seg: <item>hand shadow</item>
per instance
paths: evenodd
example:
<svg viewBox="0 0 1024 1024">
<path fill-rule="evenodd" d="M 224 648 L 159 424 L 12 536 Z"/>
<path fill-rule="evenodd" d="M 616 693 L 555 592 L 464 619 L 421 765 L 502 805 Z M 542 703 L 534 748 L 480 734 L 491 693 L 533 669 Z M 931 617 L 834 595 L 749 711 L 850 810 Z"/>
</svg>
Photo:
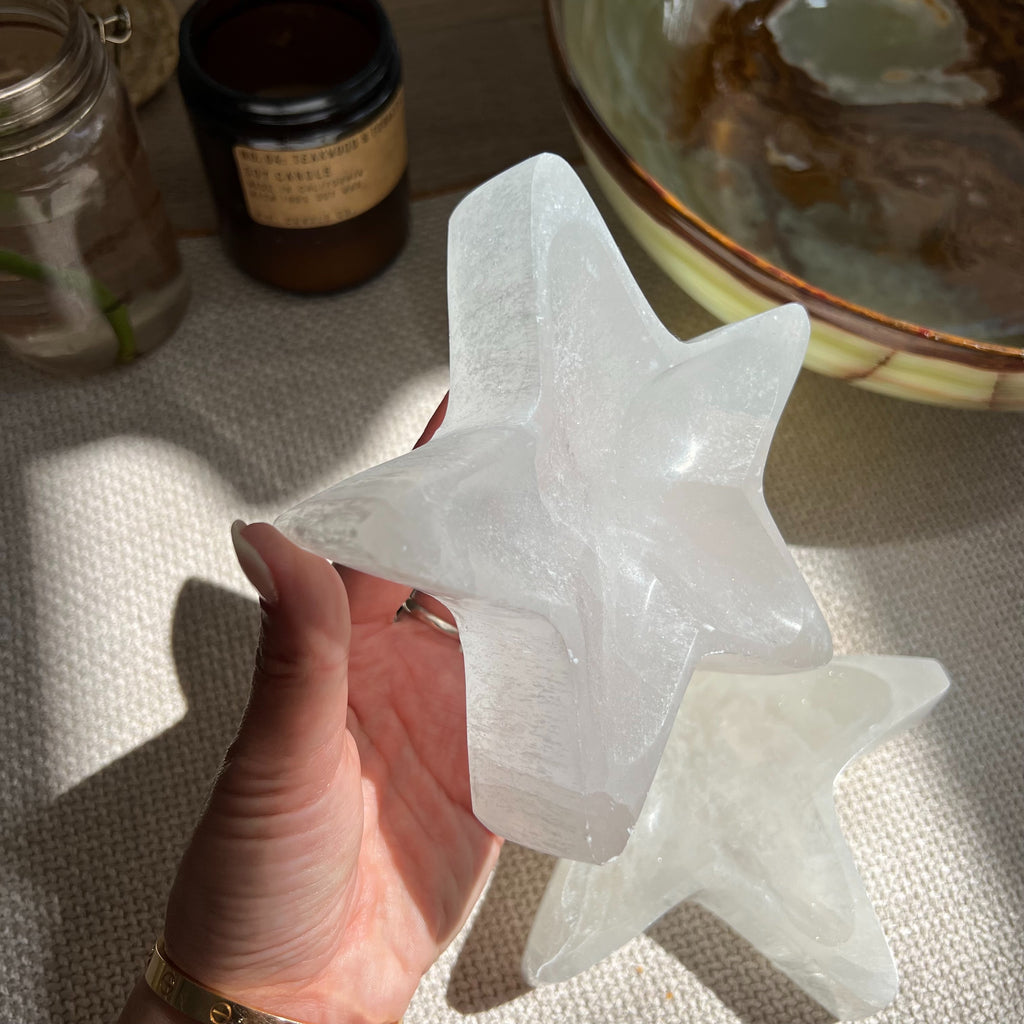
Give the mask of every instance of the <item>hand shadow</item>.
<svg viewBox="0 0 1024 1024">
<path fill-rule="evenodd" d="M 259 622 L 257 603 L 193 578 L 183 585 L 174 612 L 172 644 L 180 685 L 189 705 L 186 715 L 176 725 L 117 760 L 28 817 L 18 834 L 0 838 L 0 860 L 34 901 L 50 908 L 48 949 L 36 951 L 38 987 L 47 994 L 38 996 L 37 1004 L 60 1008 L 61 1019 L 109 1024 L 116 1017 L 162 925 L 165 901 L 181 854 L 227 746 L 233 736 L 247 695 Z M 73 886 L 72 897 L 61 900 Z"/>
</svg>

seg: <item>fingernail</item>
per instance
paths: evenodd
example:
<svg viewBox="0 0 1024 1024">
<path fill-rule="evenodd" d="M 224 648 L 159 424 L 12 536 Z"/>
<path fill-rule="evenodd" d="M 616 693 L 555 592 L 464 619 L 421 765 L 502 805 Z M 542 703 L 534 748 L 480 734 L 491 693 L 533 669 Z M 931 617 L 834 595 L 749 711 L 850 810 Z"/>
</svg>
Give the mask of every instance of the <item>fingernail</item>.
<svg viewBox="0 0 1024 1024">
<path fill-rule="evenodd" d="M 251 543 L 242 536 L 242 531 L 247 525 L 243 520 L 236 520 L 231 526 L 231 535 L 237 559 L 246 577 L 267 604 L 275 604 L 277 595 L 272 576 L 266 563 Z"/>
</svg>

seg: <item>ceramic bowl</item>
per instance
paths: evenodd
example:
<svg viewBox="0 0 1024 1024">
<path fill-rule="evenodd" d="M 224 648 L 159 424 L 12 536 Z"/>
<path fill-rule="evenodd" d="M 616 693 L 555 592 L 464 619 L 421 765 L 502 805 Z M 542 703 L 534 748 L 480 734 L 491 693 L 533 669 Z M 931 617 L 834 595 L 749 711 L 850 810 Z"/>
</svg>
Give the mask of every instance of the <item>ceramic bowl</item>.
<svg viewBox="0 0 1024 1024">
<path fill-rule="evenodd" d="M 724 322 L 740 319 L 782 302 L 799 301 L 811 315 L 812 335 L 805 366 L 884 394 L 936 404 L 989 409 L 1024 409 L 1024 5 L 984 0 L 843 0 L 547 0 L 549 32 L 569 118 L 592 172 L 615 210 L 646 250 L 685 291 Z"/>
</svg>

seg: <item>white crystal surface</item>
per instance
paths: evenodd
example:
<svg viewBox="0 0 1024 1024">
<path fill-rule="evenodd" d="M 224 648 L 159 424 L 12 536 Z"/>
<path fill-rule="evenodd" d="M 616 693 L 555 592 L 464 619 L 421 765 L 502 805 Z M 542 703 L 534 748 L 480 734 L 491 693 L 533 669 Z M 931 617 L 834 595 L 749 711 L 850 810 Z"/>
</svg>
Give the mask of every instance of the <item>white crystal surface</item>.
<svg viewBox="0 0 1024 1024">
<path fill-rule="evenodd" d="M 770 440 L 801 363 L 808 336 L 807 316 L 799 306 L 785 306 L 683 345 L 666 330 L 648 306 L 583 184 L 565 162 L 547 154 L 519 165 L 472 192 L 453 213 L 449 232 L 450 398 L 445 423 L 426 446 L 344 481 L 283 515 L 278 525 L 298 542 L 338 562 L 419 588 L 445 601 L 457 618 L 465 657 L 470 761 L 474 812 L 493 831 L 542 851 L 599 863 L 621 851 L 647 794 L 687 682 L 700 659 L 722 667 L 787 672 L 825 663 L 831 654 L 828 629 L 763 502 L 761 476 Z"/>
<path fill-rule="evenodd" d="M 875 1013 L 893 1001 L 897 987 L 897 970 L 840 828 L 833 802 L 834 779 L 852 759 L 925 716 L 949 685 L 940 663 L 918 658 L 863 656 L 838 658 L 825 668 L 786 676 L 760 677 L 698 672 L 689 687 L 635 831 L 622 854 L 602 866 L 564 861 L 558 862 L 535 919 L 524 957 L 524 974 L 532 984 L 566 980 L 630 941 L 671 907 L 689 898 L 720 917 L 838 1019 L 854 1019 Z"/>
</svg>

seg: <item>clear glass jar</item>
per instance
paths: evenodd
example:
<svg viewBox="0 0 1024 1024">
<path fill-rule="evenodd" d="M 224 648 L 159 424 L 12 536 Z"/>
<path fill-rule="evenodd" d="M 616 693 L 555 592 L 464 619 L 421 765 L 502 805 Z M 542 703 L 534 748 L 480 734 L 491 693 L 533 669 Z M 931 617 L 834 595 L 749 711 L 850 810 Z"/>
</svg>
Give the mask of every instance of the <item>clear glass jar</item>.
<svg viewBox="0 0 1024 1024">
<path fill-rule="evenodd" d="M 175 240 L 146 159 L 127 94 L 109 60 L 93 19 L 74 0 L 0 0 L 0 337 L 16 356 L 47 370 L 69 373 L 86 372 L 130 361 L 160 344 L 173 332 L 184 312 L 189 292 Z"/>
</svg>

